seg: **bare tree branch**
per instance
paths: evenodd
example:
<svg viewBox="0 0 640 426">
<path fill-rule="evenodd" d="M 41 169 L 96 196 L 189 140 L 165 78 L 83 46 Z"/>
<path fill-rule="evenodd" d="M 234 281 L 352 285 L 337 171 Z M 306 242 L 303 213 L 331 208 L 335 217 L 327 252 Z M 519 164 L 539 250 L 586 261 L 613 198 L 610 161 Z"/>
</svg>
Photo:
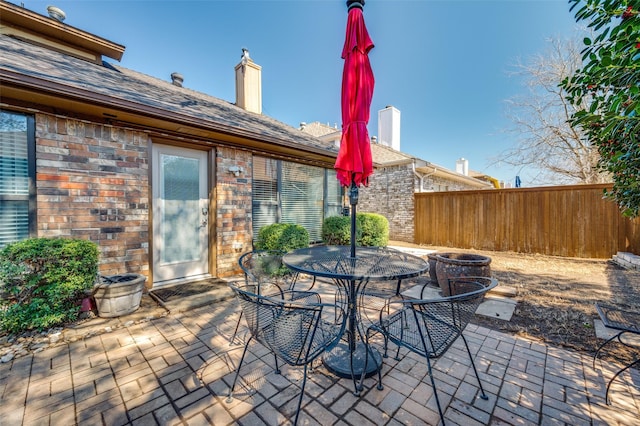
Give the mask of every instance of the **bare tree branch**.
<svg viewBox="0 0 640 426">
<path fill-rule="evenodd" d="M 509 74 L 523 78 L 525 93 L 507 100 L 507 114 L 513 126 L 504 130 L 514 136 L 515 142 L 513 147 L 501 153 L 493 159 L 497 163 L 504 163 L 524 169 L 534 169 L 540 171 L 532 184 L 562 184 L 611 182 L 610 177 L 598 170 L 598 161 L 599 155 L 596 147 L 591 144 L 580 129 L 572 127 L 568 121 L 577 109 L 585 109 L 589 107 L 590 99 L 584 99 L 576 106 L 567 100 L 567 94 L 560 84 L 564 78 L 571 76 L 583 65 L 580 49 L 573 40 L 548 39 L 549 47 L 547 52 L 530 57 L 526 62 L 516 61 Z"/>
</svg>

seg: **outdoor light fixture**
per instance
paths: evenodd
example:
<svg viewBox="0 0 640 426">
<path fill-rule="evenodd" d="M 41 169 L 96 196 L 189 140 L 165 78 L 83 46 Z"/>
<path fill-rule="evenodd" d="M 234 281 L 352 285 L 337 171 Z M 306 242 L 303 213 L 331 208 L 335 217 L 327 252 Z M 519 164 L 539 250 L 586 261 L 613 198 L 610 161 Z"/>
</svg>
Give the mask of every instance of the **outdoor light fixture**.
<svg viewBox="0 0 640 426">
<path fill-rule="evenodd" d="M 244 169 L 242 167 L 236 166 L 232 166 L 227 170 L 231 173 L 236 177 L 239 177 L 241 173 L 244 173 Z"/>
</svg>

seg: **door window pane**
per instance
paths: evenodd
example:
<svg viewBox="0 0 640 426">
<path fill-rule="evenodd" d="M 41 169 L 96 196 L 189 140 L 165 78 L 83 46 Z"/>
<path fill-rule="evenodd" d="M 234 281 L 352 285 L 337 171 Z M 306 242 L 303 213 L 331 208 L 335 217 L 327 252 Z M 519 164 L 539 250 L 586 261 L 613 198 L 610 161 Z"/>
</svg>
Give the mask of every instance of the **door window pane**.
<svg viewBox="0 0 640 426">
<path fill-rule="evenodd" d="M 162 223 L 162 234 L 163 248 L 161 255 L 163 263 L 171 263 L 196 260 L 200 258 L 200 244 L 199 232 L 201 213 L 199 207 L 199 165 L 197 159 L 188 158 L 169 155 L 163 155 L 161 164 L 162 170 L 162 178 L 160 191 L 162 203 L 164 204 Z"/>
</svg>

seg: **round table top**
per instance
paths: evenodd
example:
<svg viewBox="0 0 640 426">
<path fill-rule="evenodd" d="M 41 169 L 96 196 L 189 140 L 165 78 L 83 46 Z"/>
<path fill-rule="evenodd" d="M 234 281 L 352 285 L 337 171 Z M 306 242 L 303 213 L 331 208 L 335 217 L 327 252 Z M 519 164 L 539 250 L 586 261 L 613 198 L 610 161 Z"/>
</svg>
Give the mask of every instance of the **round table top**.
<svg viewBox="0 0 640 426">
<path fill-rule="evenodd" d="M 315 246 L 295 250 L 283 256 L 283 263 L 292 270 L 310 275 L 335 279 L 356 280 L 395 280 L 409 278 L 421 275 L 428 270 L 428 263 L 422 258 L 395 249 L 383 247 L 356 247 L 356 258 L 351 257 L 351 246 Z"/>
</svg>

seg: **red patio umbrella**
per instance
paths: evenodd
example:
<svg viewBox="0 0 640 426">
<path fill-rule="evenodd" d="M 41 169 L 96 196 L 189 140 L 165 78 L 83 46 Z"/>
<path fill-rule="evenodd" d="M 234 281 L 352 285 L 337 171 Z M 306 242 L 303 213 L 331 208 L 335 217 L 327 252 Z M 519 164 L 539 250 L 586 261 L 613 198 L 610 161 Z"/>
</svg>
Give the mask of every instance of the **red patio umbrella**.
<svg viewBox="0 0 640 426">
<path fill-rule="evenodd" d="M 367 128 L 370 115 L 370 108 L 373 94 L 374 78 L 369 60 L 368 53 L 374 46 L 367 31 L 362 11 L 365 0 L 350 0 L 346 2 L 349 9 L 345 41 L 342 53 L 344 61 L 341 104 L 342 112 L 342 135 L 340 148 L 335 165 L 338 179 L 342 185 L 350 187 L 351 219 L 351 256 L 355 258 L 355 227 L 356 207 L 358 199 L 358 186 L 367 184 L 368 178 L 373 172 L 371 149 Z"/>
</svg>

